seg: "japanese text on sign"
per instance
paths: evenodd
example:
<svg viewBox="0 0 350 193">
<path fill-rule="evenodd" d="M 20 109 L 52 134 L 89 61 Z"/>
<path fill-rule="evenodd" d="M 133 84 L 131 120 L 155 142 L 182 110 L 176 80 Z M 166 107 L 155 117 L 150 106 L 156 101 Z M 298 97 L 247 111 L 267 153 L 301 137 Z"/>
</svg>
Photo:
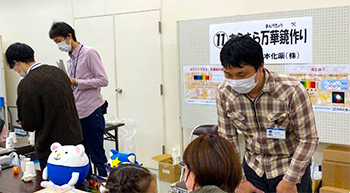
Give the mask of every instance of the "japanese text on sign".
<svg viewBox="0 0 350 193">
<path fill-rule="evenodd" d="M 223 46 L 232 36 L 239 35 L 248 35 L 260 44 L 263 48 L 264 59 L 266 64 L 283 63 L 312 63 L 312 17 L 304 17 L 302 18 L 293 18 L 269 20 L 244 22 L 219 24 L 210 25 L 210 64 L 220 64 L 219 57 L 220 52 Z"/>
</svg>

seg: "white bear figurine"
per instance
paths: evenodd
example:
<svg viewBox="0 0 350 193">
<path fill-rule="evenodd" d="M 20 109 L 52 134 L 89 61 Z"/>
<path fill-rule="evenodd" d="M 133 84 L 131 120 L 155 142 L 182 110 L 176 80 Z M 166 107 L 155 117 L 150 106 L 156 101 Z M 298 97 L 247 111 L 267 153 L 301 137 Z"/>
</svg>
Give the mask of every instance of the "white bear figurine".
<svg viewBox="0 0 350 193">
<path fill-rule="evenodd" d="M 83 183 L 85 179 L 88 174 L 90 167 L 89 160 L 86 154 L 85 155 L 85 150 L 84 146 L 80 144 L 76 146 L 70 145 L 61 146 L 61 143 L 56 142 L 51 145 L 50 149 L 52 151 L 48 159 L 47 165 L 43 171 L 42 176 L 43 180 L 51 179 L 48 181 L 42 181 L 41 184 L 42 187 L 51 187 L 55 185 L 63 186 L 63 188 L 70 189 L 74 188 L 74 185 L 78 185 Z"/>
</svg>

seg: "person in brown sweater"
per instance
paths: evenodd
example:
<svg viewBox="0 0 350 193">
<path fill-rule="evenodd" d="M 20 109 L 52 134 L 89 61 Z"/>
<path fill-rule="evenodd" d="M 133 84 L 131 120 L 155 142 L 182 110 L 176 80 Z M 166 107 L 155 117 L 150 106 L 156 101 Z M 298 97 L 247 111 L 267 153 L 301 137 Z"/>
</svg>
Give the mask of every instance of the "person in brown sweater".
<svg viewBox="0 0 350 193">
<path fill-rule="evenodd" d="M 39 160 L 42 171 L 46 166 L 48 157 L 51 152 L 50 147 L 52 143 L 57 142 L 63 145 L 75 145 L 83 141 L 82 131 L 76 108 L 73 94 L 69 78 L 62 70 L 56 67 L 34 62 L 34 50 L 28 45 L 21 43 L 15 43 L 8 47 L 5 54 L 9 68 L 13 69 L 23 77 L 17 88 L 17 97 L 18 119 L 23 129 L 27 131 L 35 131 L 35 145 L 36 155 Z"/>
</svg>

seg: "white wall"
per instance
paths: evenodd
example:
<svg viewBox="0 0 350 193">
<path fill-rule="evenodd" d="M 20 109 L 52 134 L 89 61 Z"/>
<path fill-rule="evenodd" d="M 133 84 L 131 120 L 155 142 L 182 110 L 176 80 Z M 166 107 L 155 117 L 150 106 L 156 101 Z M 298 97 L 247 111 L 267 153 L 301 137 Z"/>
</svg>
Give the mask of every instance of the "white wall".
<svg viewBox="0 0 350 193">
<path fill-rule="evenodd" d="M 72 0 L 74 18 L 79 18 L 84 17 L 116 14 L 134 12 L 149 10 L 156 9 L 160 9 L 160 0 L 126 0 L 128 1 L 122 0 Z"/>
<path fill-rule="evenodd" d="M 5 76 L 4 78 L 5 74 L 3 59 L 3 55 L 1 54 L 0 55 L 0 97 L 3 97 L 4 107 L 1 107 L 0 105 L 0 118 L 4 120 L 6 123 L 6 119 L 4 118 L 6 113 L 6 106 L 7 108 L 6 101 L 6 93 Z M 2 37 L 0 34 L 0 53 L 4 52 L 2 50 Z"/>
<path fill-rule="evenodd" d="M 3 45 L 3 52 L 5 52 L 9 45 L 16 42 L 20 42 L 28 44 L 34 49 L 36 61 L 51 64 L 57 64 L 54 62 L 60 58 L 65 60 L 67 58 L 67 54 L 58 50 L 56 44 L 49 38 L 48 33 L 52 23 L 55 21 L 63 20 L 69 23 L 72 23 L 73 19 L 72 15 L 71 0 L 52 1 L 38 0 L 28 0 L 24 1 L 20 0 L 0 0 L 0 34 L 2 35 Z M 12 70 L 11 71 L 6 64 L 5 70 L 6 80 L 7 97 L 8 105 L 15 105 L 16 99 L 16 91 L 17 85 L 20 79 L 19 75 Z"/>
<path fill-rule="evenodd" d="M 4 78 L 5 74 L 4 67 L 3 59 L 3 55 L 1 53 L 0 56 L 0 97 L 4 97 L 4 99 L 6 98 L 5 85 L 5 76 Z M 2 38 L 0 34 L 0 53 L 4 52 L 2 50 Z M 1 113 L 0 115 L 1 117 Z"/>
<path fill-rule="evenodd" d="M 48 37 L 48 31 L 52 22 L 56 20 L 62 20 L 72 24 L 73 18 L 77 18 L 100 15 L 105 15 L 141 11 L 161 8 L 162 32 L 163 70 L 165 105 L 166 151 L 170 152 L 171 148 L 181 144 L 180 103 L 180 98 L 177 37 L 177 21 L 249 14 L 308 9 L 350 5 L 350 0 L 296 0 L 292 1 L 270 0 L 218 0 L 214 1 L 210 0 L 146 0 L 131 0 L 127 1 L 119 0 L 64 0 L 60 1 L 28 0 L 24 1 L 18 0 L 0 0 L 0 33 L 3 37 L 4 46 L 4 50 L 12 43 L 19 41 L 27 43 L 35 49 L 36 53 L 36 60 L 48 63 L 53 63 L 59 58 L 66 58 L 66 54 L 59 52 L 56 47 Z M 8 101 L 10 105 L 14 105 L 16 97 L 16 88 L 19 80 L 19 76 L 10 70 L 6 70 L 7 92 Z M 318 161 L 320 160 L 321 150 L 328 144 L 321 144 L 315 155 Z M 189 136 L 189 131 L 186 130 L 184 136 Z"/>
</svg>

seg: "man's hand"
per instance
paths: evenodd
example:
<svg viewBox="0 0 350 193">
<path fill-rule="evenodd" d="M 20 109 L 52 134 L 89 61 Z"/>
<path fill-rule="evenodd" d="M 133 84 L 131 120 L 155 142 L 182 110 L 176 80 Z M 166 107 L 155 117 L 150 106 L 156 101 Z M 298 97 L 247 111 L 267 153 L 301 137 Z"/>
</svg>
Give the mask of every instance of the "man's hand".
<svg viewBox="0 0 350 193">
<path fill-rule="evenodd" d="M 74 85 L 72 86 L 76 85 L 77 82 L 75 81 L 77 80 L 71 77 L 70 78 L 71 85 Z"/>
<path fill-rule="evenodd" d="M 297 193 L 297 186 L 295 184 L 288 182 L 284 180 L 281 180 L 276 188 L 276 192 L 279 193 Z"/>
<path fill-rule="evenodd" d="M 248 181 L 244 181 L 240 183 L 236 189 L 235 193 L 264 193 L 263 191 L 257 188 Z"/>
</svg>

